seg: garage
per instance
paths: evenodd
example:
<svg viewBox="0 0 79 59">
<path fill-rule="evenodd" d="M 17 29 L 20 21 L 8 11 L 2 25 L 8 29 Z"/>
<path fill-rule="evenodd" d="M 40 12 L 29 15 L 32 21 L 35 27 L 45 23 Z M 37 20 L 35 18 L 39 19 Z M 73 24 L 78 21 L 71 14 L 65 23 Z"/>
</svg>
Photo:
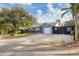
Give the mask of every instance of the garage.
<svg viewBox="0 0 79 59">
<path fill-rule="evenodd" d="M 45 34 L 52 34 L 52 26 L 46 23 L 45 23 L 41 25 L 41 32 Z"/>
<path fill-rule="evenodd" d="M 44 28 L 44 33 L 46 33 L 51 34 L 52 32 L 52 28 Z"/>
</svg>

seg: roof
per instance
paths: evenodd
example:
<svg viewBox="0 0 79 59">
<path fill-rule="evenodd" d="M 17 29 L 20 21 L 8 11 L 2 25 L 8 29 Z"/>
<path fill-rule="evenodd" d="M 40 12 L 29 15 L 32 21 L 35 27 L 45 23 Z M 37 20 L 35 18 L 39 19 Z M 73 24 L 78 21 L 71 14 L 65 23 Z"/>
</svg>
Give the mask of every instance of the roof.
<svg viewBox="0 0 79 59">
<path fill-rule="evenodd" d="M 40 27 L 40 24 L 39 23 L 35 23 L 30 27 Z"/>
<path fill-rule="evenodd" d="M 47 23 L 42 23 L 44 24 L 40 25 L 40 27 L 50 27 L 53 26 Z"/>
</svg>

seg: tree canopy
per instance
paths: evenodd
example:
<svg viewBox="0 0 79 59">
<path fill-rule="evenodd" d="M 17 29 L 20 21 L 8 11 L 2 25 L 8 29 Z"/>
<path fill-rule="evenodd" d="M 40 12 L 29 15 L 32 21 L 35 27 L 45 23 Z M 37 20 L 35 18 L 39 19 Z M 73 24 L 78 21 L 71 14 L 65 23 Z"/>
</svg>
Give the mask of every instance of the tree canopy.
<svg viewBox="0 0 79 59">
<path fill-rule="evenodd" d="M 0 32 L 3 33 L 3 32 L 6 33 L 10 31 L 15 31 L 19 29 L 21 27 L 25 27 L 26 28 L 30 27 L 34 22 L 35 24 L 36 19 L 22 8 L 20 7 L 15 7 L 10 9 L 6 8 L 2 8 L 2 10 L 0 12 Z"/>
</svg>

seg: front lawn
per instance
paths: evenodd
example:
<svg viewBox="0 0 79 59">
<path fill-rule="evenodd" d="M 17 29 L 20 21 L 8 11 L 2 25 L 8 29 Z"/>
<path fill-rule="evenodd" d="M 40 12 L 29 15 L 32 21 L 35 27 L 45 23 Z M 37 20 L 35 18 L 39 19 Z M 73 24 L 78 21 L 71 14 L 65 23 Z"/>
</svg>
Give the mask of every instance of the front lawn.
<svg viewBox="0 0 79 59">
<path fill-rule="evenodd" d="M 25 33 L 23 34 L 14 34 L 14 37 L 10 37 L 10 35 L 6 35 L 0 37 L 3 39 L 8 39 L 13 38 L 17 38 L 26 36 L 30 36 L 35 34 L 37 33 Z"/>
</svg>

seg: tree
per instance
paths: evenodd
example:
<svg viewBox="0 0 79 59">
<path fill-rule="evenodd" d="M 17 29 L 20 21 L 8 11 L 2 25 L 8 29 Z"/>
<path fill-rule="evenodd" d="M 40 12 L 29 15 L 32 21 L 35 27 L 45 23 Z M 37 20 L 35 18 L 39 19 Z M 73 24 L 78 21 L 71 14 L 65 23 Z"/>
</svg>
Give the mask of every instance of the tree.
<svg viewBox="0 0 79 59">
<path fill-rule="evenodd" d="M 68 21 L 64 21 L 65 26 L 66 25 L 70 25 L 73 26 L 74 25 L 72 20 L 66 20 Z"/>
<path fill-rule="evenodd" d="M 8 21 L 7 16 L 9 12 L 9 9 L 5 8 L 1 8 L 3 9 L 0 11 L 0 30 L 1 34 L 7 34 L 8 30 L 9 30 L 10 25 Z"/>
<path fill-rule="evenodd" d="M 35 24 L 36 19 L 31 15 L 28 14 L 23 8 L 19 7 L 15 7 L 11 9 L 4 8 L 3 7 L 1 12 L 0 10 L 0 24 L 1 32 L 4 32 L 4 34 L 6 30 L 8 34 L 9 30 L 11 32 L 13 32 L 13 34 L 18 30 L 19 30 L 20 27 L 26 27 L 24 28 L 30 27 L 34 22 Z"/>
<path fill-rule="evenodd" d="M 71 3 L 70 5 L 72 5 L 68 8 L 64 8 L 61 10 L 65 10 L 67 11 L 63 13 L 62 16 L 63 18 L 63 14 L 64 15 L 69 12 L 71 12 L 73 20 L 73 21 L 75 28 L 75 40 L 78 40 L 78 36 L 77 29 L 77 15 L 79 11 L 79 4 L 75 3 Z"/>
<path fill-rule="evenodd" d="M 74 16 L 75 22 L 74 20 L 75 26 L 75 39 L 77 42 L 78 38 L 78 34 L 77 25 L 77 4 L 75 2 L 74 11 Z"/>
</svg>

